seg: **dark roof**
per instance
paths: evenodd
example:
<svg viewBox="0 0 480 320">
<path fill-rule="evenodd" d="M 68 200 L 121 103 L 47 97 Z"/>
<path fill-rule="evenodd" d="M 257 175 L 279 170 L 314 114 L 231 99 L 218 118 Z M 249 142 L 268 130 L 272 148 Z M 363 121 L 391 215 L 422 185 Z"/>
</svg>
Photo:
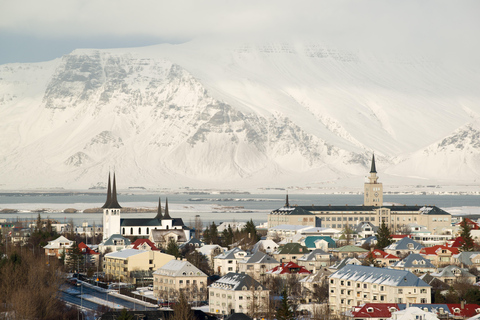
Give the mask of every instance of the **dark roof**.
<svg viewBox="0 0 480 320">
<path fill-rule="evenodd" d="M 381 208 L 385 208 L 389 209 L 394 212 L 422 211 L 423 214 L 434 215 L 449 215 L 451 214 L 435 206 L 402 205 L 398 206 L 393 205 L 391 206 L 352 206 L 344 205 L 338 206 L 334 205 L 322 206 L 313 206 L 299 206 L 299 208 L 313 212 L 319 212 L 323 211 L 330 212 L 338 211 L 355 212 L 373 212 L 373 211 Z"/>
<path fill-rule="evenodd" d="M 115 174 L 114 172 L 113 179 L 113 188 L 110 192 L 110 173 L 109 175 L 108 184 L 107 195 L 107 199 L 103 207 L 101 208 L 114 209 L 119 209 L 123 208 L 119 205 L 117 198 L 116 187 L 116 181 Z"/>
<path fill-rule="evenodd" d="M 110 178 L 110 174 L 109 172 L 108 179 L 107 196 L 107 198 L 105 204 L 101 207 L 103 208 L 107 208 L 109 204 L 111 201 L 111 185 Z"/>
<path fill-rule="evenodd" d="M 161 221 L 155 218 L 130 218 L 126 219 L 121 219 L 121 226 L 123 227 L 144 226 L 156 226 L 160 227 L 161 225 Z"/>
<path fill-rule="evenodd" d="M 275 210 L 270 213 L 273 214 L 292 215 L 314 215 L 314 214 L 307 210 L 306 207 L 295 206 L 295 207 L 289 206 L 291 207 L 283 207 Z"/>
<path fill-rule="evenodd" d="M 377 173 L 375 163 L 375 158 L 373 153 L 372 158 L 372 160 L 370 173 Z"/>
<path fill-rule="evenodd" d="M 254 318 L 252 318 L 247 315 L 243 313 L 234 313 L 232 314 L 225 319 L 228 320 L 251 320 Z"/>
<path fill-rule="evenodd" d="M 130 315 L 134 315 L 134 319 L 153 320 L 163 319 L 168 320 L 173 320 L 175 319 L 173 310 L 166 310 L 144 311 L 136 311 L 129 311 Z M 207 315 L 207 314 L 200 310 L 191 310 L 194 314 L 193 319 L 196 320 L 215 320 L 218 318 L 211 316 Z M 105 320 L 114 320 L 118 319 L 122 312 L 123 311 L 109 311 L 100 316 L 98 319 Z M 141 317 L 136 317 L 138 315 Z"/>
<path fill-rule="evenodd" d="M 166 198 L 165 210 L 164 219 L 171 219 L 170 214 L 169 216 L 168 202 L 168 198 Z M 183 225 L 183 222 L 182 223 Z"/>
<path fill-rule="evenodd" d="M 266 288 L 257 281 L 247 274 L 243 273 L 236 273 L 230 272 L 225 275 L 210 285 L 210 287 L 215 288 L 223 288 L 227 290 L 243 290 L 243 287 L 250 289 L 252 285 L 255 288 L 261 287 L 264 291 Z"/>
<path fill-rule="evenodd" d="M 279 248 L 275 254 L 302 254 L 302 255 L 309 252 L 308 248 L 305 246 L 300 245 L 302 244 L 296 243 L 287 243 Z"/>
<path fill-rule="evenodd" d="M 159 196 L 159 200 L 157 212 L 157 216 L 155 218 L 159 220 L 161 220 L 163 217 L 162 213 L 161 202 L 160 198 Z"/>
</svg>

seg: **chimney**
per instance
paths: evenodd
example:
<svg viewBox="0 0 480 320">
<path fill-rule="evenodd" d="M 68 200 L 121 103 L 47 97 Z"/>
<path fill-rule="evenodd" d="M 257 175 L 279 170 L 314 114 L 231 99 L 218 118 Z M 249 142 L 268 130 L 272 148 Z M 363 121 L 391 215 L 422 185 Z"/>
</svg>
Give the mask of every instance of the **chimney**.
<svg viewBox="0 0 480 320">
<path fill-rule="evenodd" d="M 461 303 L 461 309 L 463 310 L 465 307 L 465 300 L 462 300 Z"/>
</svg>

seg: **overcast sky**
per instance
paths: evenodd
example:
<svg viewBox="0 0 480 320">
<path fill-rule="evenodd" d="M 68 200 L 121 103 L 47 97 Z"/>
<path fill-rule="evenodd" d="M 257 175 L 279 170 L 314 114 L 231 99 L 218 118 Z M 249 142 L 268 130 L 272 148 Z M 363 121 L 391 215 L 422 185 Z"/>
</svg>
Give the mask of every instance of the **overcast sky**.
<svg viewBox="0 0 480 320">
<path fill-rule="evenodd" d="M 90 0 L 0 0 L 0 64 L 15 62 L 33 62 L 50 60 L 68 53 L 77 48 L 110 48 L 143 46 L 167 42 L 180 43 L 200 37 L 221 37 L 241 40 L 258 38 L 271 39 L 309 37 L 341 46 L 360 47 L 375 50 L 414 51 L 467 61 L 478 58 L 480 51 L 480 1 L 400 0 L 345 1 L 341 0 L 260 1 L 236 0 L 200 1 L 172 1 Z"/>
</svg>

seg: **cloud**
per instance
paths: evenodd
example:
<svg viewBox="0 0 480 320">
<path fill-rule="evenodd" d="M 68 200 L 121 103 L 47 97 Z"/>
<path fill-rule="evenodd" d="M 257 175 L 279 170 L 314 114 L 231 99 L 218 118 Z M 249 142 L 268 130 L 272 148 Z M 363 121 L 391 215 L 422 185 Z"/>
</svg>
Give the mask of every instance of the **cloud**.
<svg viewBox="0 0 480 320">
<path fill-rule="evenodd" d="M 367 1 L 325 0 L 285 1 L 234 1 L 230 0 L 202 1 L 157 1 L 147 0 L 139 1 L 73 0 L 19 1 L 3 2 L 0 12 L 0 33 L 5 33 L 49 39 L 72 37 L 80 38 L 123 37 L 157 38 L 163 41 L 179 42 L 203 36 L 217 36 L 234 38 L 287 37 L 311 37 L 339 45 L 362 47 L 377 50 L 416 50 L 430 53 L 459 54 L 477 54 L 480 48 L 478 33 L 480 29 L 480 1 L 450 1 L 434 0 L 412 1 L 375 0 Z"/>
</svg>

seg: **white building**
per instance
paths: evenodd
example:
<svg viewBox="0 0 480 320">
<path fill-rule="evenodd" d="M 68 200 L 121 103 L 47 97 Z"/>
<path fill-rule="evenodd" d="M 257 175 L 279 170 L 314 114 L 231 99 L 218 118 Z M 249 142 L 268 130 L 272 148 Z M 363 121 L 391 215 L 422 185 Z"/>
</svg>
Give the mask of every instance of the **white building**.
<svg viewBox="0 0 480 320">
<path fill-rule="evenodd" d="M 214 257 L 213 261 L 214 267 L 214 272 L 220 275 L 226 274 L 230 272 L 238 272 L 238 263 L 243 260 L 247 257 L 247 252 L 244 251 L 238 248 L 234 248 L 229 250 Z"/>
<path fill-rule="evenodd" d="M 329 278 L 329 303 L 332 311 L 337 313 L 346 311 L 354 306 L 366 303 L 431 303 L 431 286 L 408 271 L 352 265 L 348 265 L 332 274 Z"/>
</svg>

